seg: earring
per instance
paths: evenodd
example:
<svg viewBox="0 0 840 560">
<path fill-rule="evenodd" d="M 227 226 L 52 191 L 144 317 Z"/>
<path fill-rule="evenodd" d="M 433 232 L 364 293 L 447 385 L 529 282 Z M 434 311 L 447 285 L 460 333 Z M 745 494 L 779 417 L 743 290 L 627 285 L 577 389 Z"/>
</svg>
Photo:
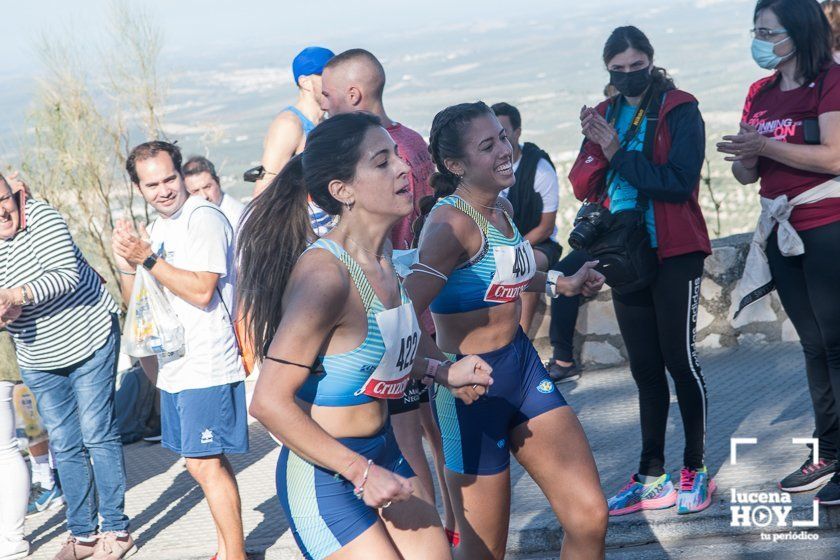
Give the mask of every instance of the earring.
<svg viewBox="0 0 840 560">
<path fill-rule="evenodd" d="M 344 204 L 348 211 L 351 211 L 354 204 L 354 201 L 346 201 Z"/>
</svg>

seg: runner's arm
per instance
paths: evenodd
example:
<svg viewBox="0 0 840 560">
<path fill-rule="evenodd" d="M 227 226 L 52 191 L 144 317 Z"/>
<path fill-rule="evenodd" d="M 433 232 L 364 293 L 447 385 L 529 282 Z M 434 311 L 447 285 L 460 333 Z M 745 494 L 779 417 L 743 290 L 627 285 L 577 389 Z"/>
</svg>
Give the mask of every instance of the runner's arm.
<svg viewBox="0 0 840 560">
<path fill-rule="evenodd" d="M 405 279 L 404 284 L 418 315 L 422 314 L 445 286 L 446 280 L 426 271 L 430 269 L 448 277 L 457 266 L 468 259 L 466 244 L 470 234 L 477 235 L 478 231 L 470 218 L 457 209 L 443 206 L 439 208 L 429 215 L 423 227 L 418 245 L 418 260 L 420 264 L 414 267 L 415 271 Z"/>
<path fill-rule="evenodd" d="M 263 155 L 261 160 L 261 164 L 265 171 L 264 177 L 255 183 L 254 198 L 262 193 L 294 155 L 302 139 L 303 131 L 299 121 L 288 113 L 280 113 L 272 123 L 265 138 Z"/>
</svg>

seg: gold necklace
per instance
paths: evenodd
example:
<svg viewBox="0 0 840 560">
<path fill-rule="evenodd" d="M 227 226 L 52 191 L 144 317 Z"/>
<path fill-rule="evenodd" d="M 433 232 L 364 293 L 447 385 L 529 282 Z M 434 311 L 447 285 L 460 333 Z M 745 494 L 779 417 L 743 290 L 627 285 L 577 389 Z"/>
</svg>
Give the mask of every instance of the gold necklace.
<svg viewBox="0 0 840 560">
<path fill-rule="evenodd" d="M 498 205 L 494 206 L 488 206 L 480 204 L 476 202 L 473 202 L 467 199 L 463 196 L 460 197 L 465 200 L 468 204 L 491 210 L 491 211 L 502 210 Z"/>
</svg>

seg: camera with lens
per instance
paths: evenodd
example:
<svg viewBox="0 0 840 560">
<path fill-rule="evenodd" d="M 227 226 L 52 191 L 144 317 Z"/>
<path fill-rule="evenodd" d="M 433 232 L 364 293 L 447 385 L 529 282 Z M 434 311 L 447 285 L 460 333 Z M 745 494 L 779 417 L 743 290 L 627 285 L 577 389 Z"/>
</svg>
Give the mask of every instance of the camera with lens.
<svg viewBox="0 0 840 560">
<path fill-rule="evenodd" d="M 613 220 L 613 216 L 610 211 L 601 204 L 589 202 L 583 205 L 579 211 L 574 221 L 574 227 L 569 236 L 568 242 L 573 249 L 580 250 L 584 250 L 592 245 L 595 240 L 611 227 Z"/>
</svg>

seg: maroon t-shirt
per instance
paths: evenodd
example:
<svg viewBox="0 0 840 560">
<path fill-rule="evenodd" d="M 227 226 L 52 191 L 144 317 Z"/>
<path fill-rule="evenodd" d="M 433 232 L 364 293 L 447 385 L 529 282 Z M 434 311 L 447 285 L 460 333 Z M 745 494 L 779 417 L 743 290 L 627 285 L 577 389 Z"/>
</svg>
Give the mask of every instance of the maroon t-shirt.
<svg viewBox="0 0 840 560">
<path fill-rule="evenodd" d="M 822 91 L 818 96 L 820 76 L 815 81 L 789 91 L 780 91 L 775 74 L 755 82 L 750 88 L 743 111 L 742 120 L 758 129 L 759 133 L 773 140 L 805 145 L 803 119 L 815 118 L 824 113 L 840 110 L 840 66 L 832 65 L 822 76 Z M 784 194 L 791 198 L 830 179 L 832 175 L 800 170 L 765 157 L 759 157 L 760 195 L 772 199 Z M 795 207 L 789 221 L 796 230 L 803 231 L 840 221 L 840 198 L 831 198 L 818 202 Z"/>
<path fill-rule="evenodd" d="M 412 224 L 419 214 L 419 200 L 434 193 L 429 184 L 429 178 L 434 171 L 434 166 L 426 142 L 420 134 L 402 124 L 396 123 L 392 126 L 386 129 L 397 146 L 398 153 L 408 164 L 411 169 L 409 176 L 409 181 L 415 207 L 413 212 L 396 223 L 393 228 L 391 238 L 394 249 L 402 250 L 411 248 L 413 240 L 412 229 Z"/>
</svg>

